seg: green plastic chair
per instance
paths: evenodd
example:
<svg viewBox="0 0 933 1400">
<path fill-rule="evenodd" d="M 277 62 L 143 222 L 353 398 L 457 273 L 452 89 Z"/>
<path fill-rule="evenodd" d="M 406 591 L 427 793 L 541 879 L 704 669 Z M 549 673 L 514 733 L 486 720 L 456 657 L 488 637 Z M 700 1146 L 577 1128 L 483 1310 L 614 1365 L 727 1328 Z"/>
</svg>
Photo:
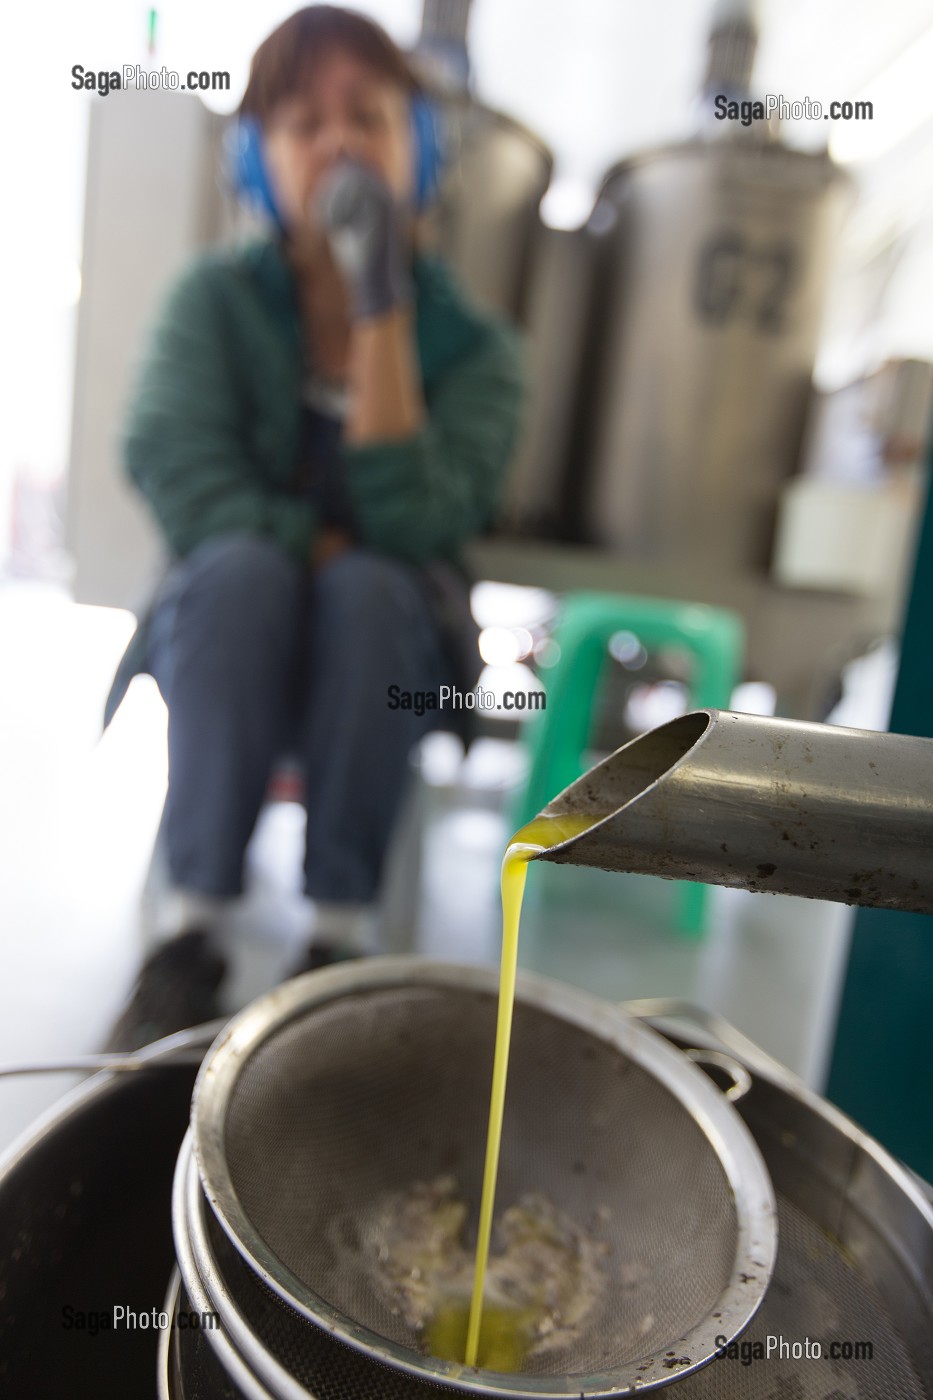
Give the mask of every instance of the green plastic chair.
<svg viewBox="0 0 933 1400">
<path fill-rule="evenodd" d="M 599 681 L 611 637 L 620 631 L 630 631 L 650 650 L 672 645 L 691 654 L 694 666 L 689 685 L 691 707 L 727 708 L 741 673 L 744 651 L 744 624 L 734 612 L 702 605 L 618 594 L 575 592 L 565 595 L 552 636 L 560 649 L 557 662 L 543 675 L 548 704 L 525 723 L 521 734 L 529 756 L 528 775 L 513 812 L 515 830 L 536 815 L 555 795 L 582 775 Z M 677 928 L 693 937 L 703 933 L 706 887 L 692 882 L 683 882 L 678 897 Z"/>
</svg>

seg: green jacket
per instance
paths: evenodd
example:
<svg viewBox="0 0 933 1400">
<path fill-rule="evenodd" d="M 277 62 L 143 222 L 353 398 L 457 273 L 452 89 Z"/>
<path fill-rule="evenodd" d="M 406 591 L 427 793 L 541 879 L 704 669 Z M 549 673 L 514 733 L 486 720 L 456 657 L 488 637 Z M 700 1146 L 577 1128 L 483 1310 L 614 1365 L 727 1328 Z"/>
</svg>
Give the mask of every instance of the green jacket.
<svg viewBox="0 0 933 1400">
<path fill-rule="evenodd" d="M 199 257 L 171 290 L 142 361 L 122 446 L 128 472 L 150 504 L 173 556 L 182 557 L 207 538 L 226 532 L 253 532 L 276 540 L 295 560 L 306 561 L 316 528 L 314 505 L 290 492 L 300 440 L 303 353 L 296 287 L 279 243 L 264 240 L 237 249 L 213 250 Z M 408 439 L 344 447 L 349 489 L 364 545 L 416 564 L 457 557 L 465 540 L 488 524 L 495 511 L 518 429 L 523 389 L 521 338 L 506 323 L 469 305 L 441 261 L 419 254 L 414 259 L 417 345 L 427 410 L 426 426 Z"/>
</svg>

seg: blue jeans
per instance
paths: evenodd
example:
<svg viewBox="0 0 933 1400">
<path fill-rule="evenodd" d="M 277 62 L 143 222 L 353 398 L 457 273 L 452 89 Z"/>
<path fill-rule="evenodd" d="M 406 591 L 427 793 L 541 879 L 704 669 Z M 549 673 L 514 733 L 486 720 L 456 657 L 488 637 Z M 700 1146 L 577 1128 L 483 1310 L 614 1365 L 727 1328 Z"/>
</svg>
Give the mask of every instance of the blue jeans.
<svg viewBox="0 0 933 1400">
<path fill-rule="evenodd" d="M 416 570 L 399 561 L 354 547 L 310 575 L 269 541 L 242 534 L 213 538 L 172 568 L 162 589 L 150 625 L 148 662 L 168 707 L 169 784 L 163 826 L 170 875 L 177 886 L 211 895 L 232 897 L 242 890 L 243 860 L 275 762 L 288 752 L 299 757 L 305 778 L 308 819 L 304 888 L 312 898 L 334 902 L 371 902 L 378 892 L 384 857 L 404 790 L 410 748 L 430 726 L 430 717 L 387 707 L 387 688 L 393 684 L 410 691 L 434 689 L 450 680 L 438 633 Z"/>
</svg>

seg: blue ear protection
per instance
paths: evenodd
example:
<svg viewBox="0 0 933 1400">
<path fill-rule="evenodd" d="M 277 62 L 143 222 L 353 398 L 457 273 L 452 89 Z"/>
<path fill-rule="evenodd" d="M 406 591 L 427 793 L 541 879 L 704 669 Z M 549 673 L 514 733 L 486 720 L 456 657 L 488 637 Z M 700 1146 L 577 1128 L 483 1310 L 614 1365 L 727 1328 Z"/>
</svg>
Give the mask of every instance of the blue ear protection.
<svg viewBox="0 0 933 1400">
<path fill-rule="evenodd" d="M 284 224 L 276 204 L 263 155 L 261 127 L 254 117 L 243 117 L 232 124 L 225 135 L 225 157 L 230 180 L 239 198 L 256 211 L 269 217 L 282 229 Z M 428 206 L 438 192 L 443 166 L 441 116 L 438 106 L 419 93 L 411 102 L 411 120 L 414 155 L 414 205 L 419 211 Z"/>
<path fill-rule="evenodd" d="M 411 117 L 415 162 L 414 197 L 415 207 L 420 211 L 427 207 L 437 195 L 443 170 L 443 135 L 442 114 L 439 107 L 422 94 L 416 94 L 411 105 Z"/>
<path fill-rule="evenodd" d="M 281 230 L 285 227 L 276 205 L 263 156 L 260 124 L 254 117 L 243 117 L 232 123 L 226 131 L 224 141 L 228 176 L 239 199 L 256 213 L 270 217 Z"/>
</svg>

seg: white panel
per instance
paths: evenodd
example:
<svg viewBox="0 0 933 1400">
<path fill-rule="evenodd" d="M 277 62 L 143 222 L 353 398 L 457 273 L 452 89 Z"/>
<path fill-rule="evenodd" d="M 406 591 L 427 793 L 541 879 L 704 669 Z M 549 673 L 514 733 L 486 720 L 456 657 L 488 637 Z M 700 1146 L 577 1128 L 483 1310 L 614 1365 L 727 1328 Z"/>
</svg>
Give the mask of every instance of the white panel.
<svg viewBox="0 0 933 1400">
<path fill-rule="evenodd" d="M 159 563 L 159 542 L 142 504 L 124 477 L 119 455 L 119 439 L 133 376 L 146 331 L 170 281 L 216 229 L 218 200 L 213 139 L 217 121 L 193 95 L 127 90 L 94 103 L 90 132 L 81 299 L 79 318 L 69 494 L 68 544 L 75 558 L 75 598 L 81 602 L 133 607 L 138 604 Z"/>
</svg>

